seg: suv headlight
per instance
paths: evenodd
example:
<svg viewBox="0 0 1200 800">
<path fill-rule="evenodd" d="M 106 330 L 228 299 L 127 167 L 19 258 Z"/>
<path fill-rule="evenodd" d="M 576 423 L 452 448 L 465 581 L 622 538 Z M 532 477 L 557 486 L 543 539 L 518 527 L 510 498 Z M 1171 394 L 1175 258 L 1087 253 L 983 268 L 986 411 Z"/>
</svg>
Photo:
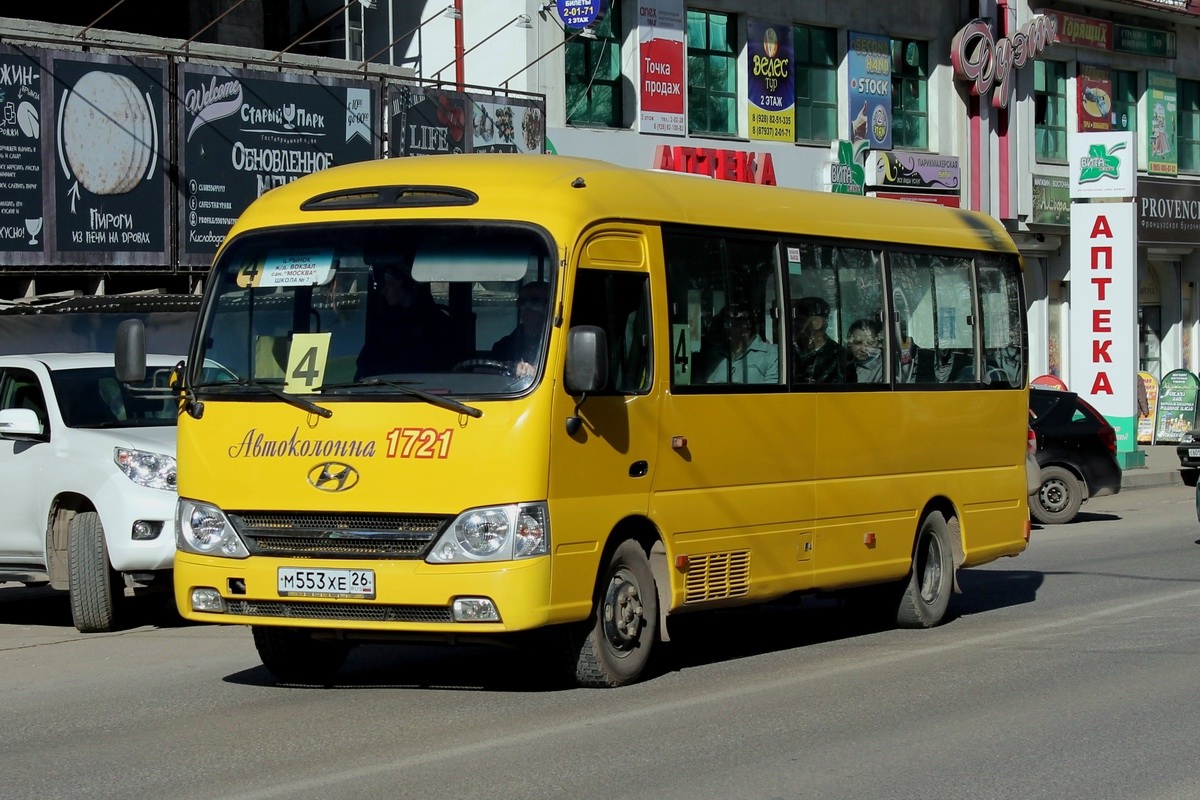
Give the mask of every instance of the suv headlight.
<svg viewBox="0 0 1200 800">
<path fill-rule="evenodd" d="M 205 503 L 180 498 L 177 505 L 176 524 L 176 539 L 179 550 L 202 555 L 236 558 L 245 558 L 249 556 L 248 550 L 228 519 L 218 507 Z"/>
<path fill-rule="evenodd" d="M 114 451 L 114 460 L 117 465 L 132 482 L 145 487 L 173 491 L 177 490 L 177 476 L 176 459 L 168 455 L 145 451 L 116 447 Z"/>
<path fill-rule="evenodd" d="M 514 560 L 544 555 L 549 552 L 549 533 L 548 511 L 545 503 L 530 503 L 473 509 L 460 514 L 437 541 L 426 559 L 427 563 L 464 563 Z"/>
</svg>

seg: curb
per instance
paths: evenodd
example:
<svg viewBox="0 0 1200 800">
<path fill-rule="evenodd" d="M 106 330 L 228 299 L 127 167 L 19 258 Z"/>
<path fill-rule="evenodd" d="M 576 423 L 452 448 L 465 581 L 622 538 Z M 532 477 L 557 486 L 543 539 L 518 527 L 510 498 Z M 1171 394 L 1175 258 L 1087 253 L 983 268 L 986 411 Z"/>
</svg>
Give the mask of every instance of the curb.
<svg viewBox="0 0 1200 800">
<path fill-rule="evenodd" d="M 1142 469 L 1133 469 L 1123 472 L 1122 476 L 1121 491 L 1149 488 L 1158 488 L 1172 486 L 1188 486 L 1179 470 L 1169 472 L 1155 471 L 1149 471 Z"/>
</svg>

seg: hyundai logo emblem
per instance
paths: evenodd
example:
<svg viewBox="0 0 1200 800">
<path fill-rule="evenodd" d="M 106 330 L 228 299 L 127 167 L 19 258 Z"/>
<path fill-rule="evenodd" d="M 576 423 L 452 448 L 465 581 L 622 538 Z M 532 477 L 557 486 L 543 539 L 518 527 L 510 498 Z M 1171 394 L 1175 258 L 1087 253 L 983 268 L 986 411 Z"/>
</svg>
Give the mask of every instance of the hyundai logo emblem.
<svg viewBox="0 0 1200 800">
<path fill-rule="evenodd" d="M 339 492 L 348 490 L 354 487 L 359 482 L 359 473 L 350 465 L 339 462 L 324 462 L 313 467 L 309 470 L 307 478 L 310 485 L 319 490 L 330 492 Z"/>
</svg>

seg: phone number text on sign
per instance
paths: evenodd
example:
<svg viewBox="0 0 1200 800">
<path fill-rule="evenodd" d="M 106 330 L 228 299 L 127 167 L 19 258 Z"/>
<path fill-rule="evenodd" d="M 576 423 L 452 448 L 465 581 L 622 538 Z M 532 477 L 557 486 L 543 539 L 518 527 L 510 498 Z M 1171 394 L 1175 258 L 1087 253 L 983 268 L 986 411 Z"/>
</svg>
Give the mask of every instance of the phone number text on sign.
<svg viewBox="0 0 1200 800">
<path fill-rule="evenodd" d="M 557 0 L 557 11 L 564 24 L 573 27 L 585 27 L 593 23 L 599 16 L 603 0 Z"/>
</svg>

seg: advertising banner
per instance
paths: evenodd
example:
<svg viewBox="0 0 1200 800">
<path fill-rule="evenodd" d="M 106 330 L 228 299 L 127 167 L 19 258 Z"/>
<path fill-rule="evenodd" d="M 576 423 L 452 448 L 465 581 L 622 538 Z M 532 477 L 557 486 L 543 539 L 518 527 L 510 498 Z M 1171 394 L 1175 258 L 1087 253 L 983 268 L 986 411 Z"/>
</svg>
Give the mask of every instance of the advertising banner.
<svg viewBox="0 0 1200 800">
<path fill-rule="evenodd" d="M 1080 63 L 1077 84 L 1078 130 L 1082 132 L 1107 131 L 1113 129 L 1112 118 L 1112 82 L 1109 70 L 1105 67 Z"/>
<path fill-rule="evenodd" d="M 53 55 L 50 70 L 53 77 L 53 216 L 46 227 L 64 261 L 91 264 L 165 264 L 168 256 L 168 193 L 165 130 L 166 63 L 122 56 Z"/>
<path fill-rule="evenodd" d="M 182 64 L 178 66 L 178 80 L 183 101 L 178 110 L 180 169 L 182 175 L 179 250 L 181 264 L 207 264 L 240 213 L 264 192 L 308 174 L 337 165 L 373 159 L 379 156 L 378 90 L 371 84 L 312 76 L 249 71 L 208 65 Z"/>
<path fill-rule="evenodd" d="M 1032 195 L 1033 213 L 1029 220 L 1030 224 L 1065 226 L 1069 224 L 1071 200 L 1068 179 L 1064 177 L 1033 173 L 1032 178 Z"/>
<path fill-rule="evenodd" d="M 1137 183 L 1138 235 L 1140 245 L 1171 245 L 1200 246 L 1200 200 L 1192 184 L 1181 184 L 1171 180 L 1141 178 Z"/>
<path fill-rule="evenodd" d="M 866 176 L 868 189 L 907 190 L 921 193 L 948 194 L 958 195 L 960 184 L 960 172 L 958 157 L 906 151 L 873 151 L 868 155 Z"/>
<path fill-rule="evenodd" d="M 1044 11 L 1045 14 L 1054 16 L 1057 20 L 1057 32 L 1051 43 L 1067 44 L 1102 50 L 1111 50 L 1113 41 L 1113 23 L 1110 21 L 1057 11 Z"/>
<path fill-rule="evenodd" d="M 1134 197 L 1136 182 L 1136 157 L 1133 132 L 1105 132 L 1101 133 L 1074 133 L 1068 136 L 1068 163 L 1071 198 L 1123 198 Z"/>
<path fill-rule="evenodd" d="M 685 51 L 685 16 L 683 0 L 641 0 L 638 4 L 639 82 L 639 132 L 686 136 Z"/>
<path fill-rule="evenodd" d="M 848 64 L 850 129 L 852 141 L 867 140 L 871 149 L 891 150 L 892 144 L 891 91 L 892 93 L 890 42 L 888 37 L 851 31 L 848 35 Z"/>
<path fill-rule="evenodd" d="M 511 98 L 502 96 L 478 96 L 468 93 L 467 97 L 471 103 L 472 125 L 470 152 L 523 153 L 543 153 L 545 140 L 544 114 L 539 105 L 530 99 Z"/>
<path fill-rule="evenodd" d="M 793 30 L 790 24 L 776 25 L 753 19 L 747 19 L 748 73 L 748 120 L 749 138 L 756 139 L 792 142 L 795 138 L 795 95 L 793 77 Z"/>
<path fill-rule="evenodd" d="M 1077 202 L 1072 205 L 1070 227 L 1070 374 L 1074 390 L 1095 407 L 1116 428 L 1118 449 L 1122 453 L 1136 449 L 1136 401 L 1133 377 L 1137 371 L 1135 330 L 1137 321 L 1136 234 L 1133 203 L 1093 203 Z"/>
<path fill-rule="evenodd" d="M 1177 58 L 1177 39 L 1176 32 L 1119 25 L 1114 27 L 1114 50 L 1152 57 L 1172 59 Z"/>
<path fill-rule="evenodd" d="M 409 84 L 393 84 L 388 87 L 389 138 L 388 149 L 390 157 L 419 156 L 468 152 L 468 131 L 471 124 L 470 101 L 465 93 Z"/>
<path fill-rule="evenodd" d="M 1137 440 L 1139 444 L 1153 444 L 1154 438 L 1157 401 L 1159 390 L 1158 381 L 1148 372 L 1139 372 L 1138 377 L 1146 394 L 1148 413 L 1142 414 L 1139 408 L 1137 422 Z"/>
<path fill-rule="evenodd" d="M 1194 374 L 1186 370 L 1174 370 L 1163 376 L 1158 392 L 1154 439 L 1154 444 L 1177 443 L 1181 441 L 1184 434 L 1196 427 L 1197 411 L 1197 401 L 1200 394 L 1200 382 Z"/>
<path fill-rule="evenodd" d="M 1149 174 L 1164 175 L 1176 175 L 1178 171 L 1177 128 L 1178 102 L 1176 77 L 1170 73 L 1147 70 L 1146 75 L 1147 84 L 1144 105 L 1147 118 L 1144 125 L 1146 154 L 1146 167 Z"/>
<path fill-rule="evenodd" d="M 825 190 L 834 193 L 863 195 L 865 191 L 865 161 L 867 150 L 866 139 L 853 143 L 847 140 L 836 140 L 831 143 L 829 158 L 822 168 L 823 183 Z"/>
<path fill-rule="evenodd" d="M 0 251 L 8 262 L 13 254 L 23 254 L 39 262 L 46 249 L 43 208 L 44 197 L 42 163 L 44 151 L 41 124 L 41 95 L 45 85 L 41 51 L 25 49 L 20 51 L 0 46 Z"/>
</svg>

